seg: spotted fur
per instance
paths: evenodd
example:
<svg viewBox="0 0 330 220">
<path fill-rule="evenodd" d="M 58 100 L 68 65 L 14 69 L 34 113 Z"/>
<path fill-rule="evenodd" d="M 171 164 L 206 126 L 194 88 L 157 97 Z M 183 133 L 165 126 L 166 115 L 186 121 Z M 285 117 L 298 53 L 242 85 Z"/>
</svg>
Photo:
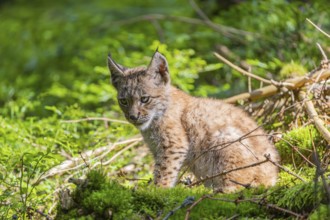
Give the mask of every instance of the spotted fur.
<svg viewBox="0 0 330 220">
<path fill-rule="evenodd" d="M 109 55 L 108 61 L 112 82 L 118 92 L 118 98 L 120 106 L 127 120 L 138 128 L 154 156 L 155 161 L 154 180 L 157 185 L 165 187 L 173 187 L 177 182 L 179 173 L 182 167 L 187 166 L 198 179 L 204 179 L 219 173 L 265 160 L 264 155 L 269 154 L 273 160 L 279 161 L 279 157 L 274 145 L 270 143 L 265 133 L 243 110 L 218 100 L 193 97 L 171 86 L 168 65 L 165 57 L 156 51 L 148 67 L 126 68 L 118 64 L 117 65 Z M 269 162 L 257 166 L 233 172 L 205 181 L 205 185 L 224 192 L 231 192 L 240 188 L 244 185 L 259 186 L 257 185 L 272 186 L 276 181 L 279 169 Z"/>
</svg>

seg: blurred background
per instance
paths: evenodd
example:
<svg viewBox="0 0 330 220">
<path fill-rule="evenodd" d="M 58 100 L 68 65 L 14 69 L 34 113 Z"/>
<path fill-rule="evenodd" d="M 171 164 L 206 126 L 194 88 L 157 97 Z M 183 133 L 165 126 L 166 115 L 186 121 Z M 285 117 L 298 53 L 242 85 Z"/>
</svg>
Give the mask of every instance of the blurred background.
<svg viewBox="0 0 330 220">
<path fill-rule="evenodd" d="M 326 44 L 329 40 L 307 22 L 307 17 L 326 30 L 330 30 L 329 9 L 327 0 L 308 1 L 268 0 L 264 1 L 246 0 L 221 1 L 217 0 L 182 0 L 140 1 L 128 0 L 116 1 L 112 0 L 82 1 L 67 0 L 51 1 L 1 0 L 0 5 L 0 52 L 1 56 L 0 75 L 0 105 L 4 114 L 8 114 L 14 102 L 20 106 L 24 106 L 20 113 L 22 117 L 34 115 L 46 115 L 50 112 L 44 106 L 55 106 L 59 108 L 77 103 L 84 108 L 93 109 L 103 108 L 113 104 L 115 95 L 113 88 L 109 84 L 109 75 L 106 65 L 106 55 L 110 52 L 116 61 L 130 67 L 141 65 L 147 65 L 153 53 L 158 46 L 168 59 L 174 84 L 186 91 L 199 96 L 213 96 L 223 98 L 246 90 L 246 79 L 230 68 L 219 63 L 213 55 L 215 50 L 236 64 L 251 69 L 256 74 L 271 78 L 279 78 L 282 68 L 296 69 L 299 73 L 312 68 L 319 63 L 321 56 L 316 46 L 316 42 L 323 43 L 325 51 L 330 51 Z"/>
</svg>

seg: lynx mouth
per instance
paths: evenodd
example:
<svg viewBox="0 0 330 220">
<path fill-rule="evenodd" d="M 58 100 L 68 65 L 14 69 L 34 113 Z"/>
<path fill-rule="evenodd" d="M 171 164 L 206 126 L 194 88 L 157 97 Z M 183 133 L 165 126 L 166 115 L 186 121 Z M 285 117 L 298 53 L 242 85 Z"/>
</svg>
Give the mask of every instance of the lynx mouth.
<svg viewBox="0 0 330 220">
<path fill-rule="evenodd" d="M 134 121 L 130 119 L 127 120 L 132 124 L 136 126 L 140 126 L 143 125 L 143 124 L 148 122 L 149 120 L 149 118 L 144 118 L 142 119 L 142 118 L 136 121 Z"/>
<path fill-rule="evenodd" d="M 139 130 L 143 131 L 149 128 L 153 119 L 153 115 L 149 116 L 151 117 L 146 118 L 143 120 L 138 121 L 134 123 L 133 123 Z"/>
<path fill-rule="evenodd" d="M 145 121 L 141 122 L 133 122 L 131 123 L 138 127 L 141 126 L 147 122 L 148 121 Z"/>
</svg>

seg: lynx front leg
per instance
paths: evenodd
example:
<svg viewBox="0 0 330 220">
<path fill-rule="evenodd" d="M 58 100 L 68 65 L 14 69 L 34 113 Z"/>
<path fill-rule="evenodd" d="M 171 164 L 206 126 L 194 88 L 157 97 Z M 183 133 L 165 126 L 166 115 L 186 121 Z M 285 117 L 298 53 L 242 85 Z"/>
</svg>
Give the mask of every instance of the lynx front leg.
<svg viewBox="0 0 330 220">
<path fill-rule="evenodd" d="M 154 173 L 154 178 L 155 184 L 164 187 L 174 187 L 177 181 L 178 176 L 181 168 L 186 158 L 186 150 L 183 148 L 180 149 L 177 149 L 173 150 L 169 149 L 166 151 L 161 155 L 160 154 L 156 160 L 156 161 Z"/>
</svg>

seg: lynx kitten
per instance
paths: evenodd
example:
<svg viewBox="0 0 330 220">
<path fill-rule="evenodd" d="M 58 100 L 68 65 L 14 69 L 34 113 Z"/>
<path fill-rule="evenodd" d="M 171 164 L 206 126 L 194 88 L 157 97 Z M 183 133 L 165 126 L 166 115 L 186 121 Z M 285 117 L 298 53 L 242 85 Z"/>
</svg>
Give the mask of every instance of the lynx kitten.
<svg viewBox="0 0 330 220">
<path fill-rule="evenodd" d="M 126 68 L 116 63 L 109 54 L 107 63 L 111 73 L 112 82 L 118 93 L 118 101 L 127 120 L 138 128 L 154 156 L 155 161 L 154 180 L 157 185 L 165 187 L 172 187 L 176 184 L 180 170 L 184 166 L 188 166 L 198 179 L 202 179 L 213 176 L 219 173 L 265 160 L 264 155 L 268 153 L 273 160 L 279 161 L 279 157 L 275 148 L 268 140 L 263 130 L 242 110 L 219 100 L 192 97 L 171 85 L 168 64 L 166 58 L 156 50 L 148 67 Z M 279 170 L 272 163 L 268 162 L 261 165 L 240 170 L 206 180 L 204 184 L 224 192 L 231 192 L 241 188 L 243 184 L 254 186 L 261 185 L 270 186 L 275 184 Z"/>
</svg>

